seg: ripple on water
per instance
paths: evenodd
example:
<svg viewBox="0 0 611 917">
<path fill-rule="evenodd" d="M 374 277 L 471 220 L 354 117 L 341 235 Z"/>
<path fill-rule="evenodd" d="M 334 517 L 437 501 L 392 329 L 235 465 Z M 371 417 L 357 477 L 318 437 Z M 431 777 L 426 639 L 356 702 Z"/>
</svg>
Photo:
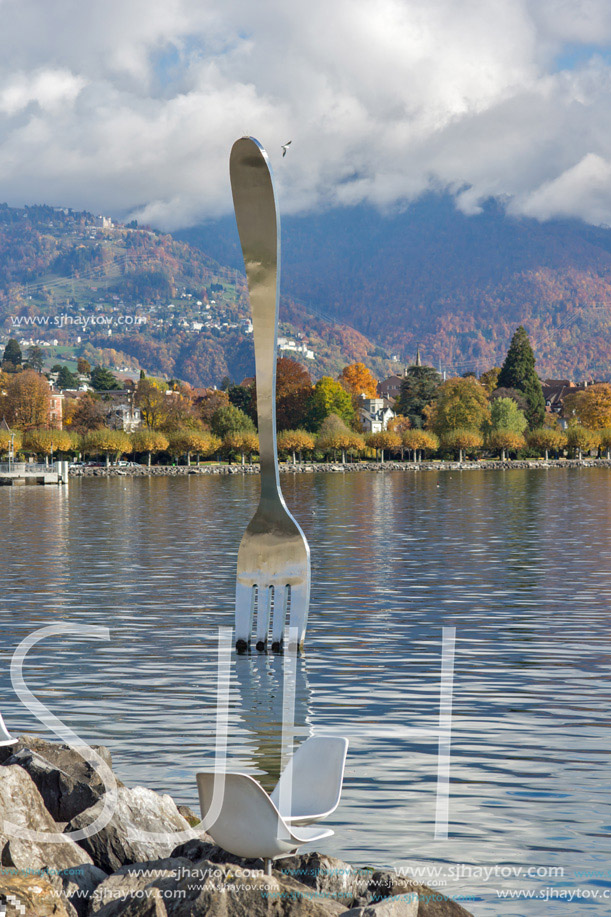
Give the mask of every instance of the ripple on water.
<svg viewBox="0 0 611 917">
<path fill-rule="evenodd" d="M 479 901 L 465 905 L 480 917 L 499 914 L 496 889 L 595 888 L 576 871 L 601 868 L 611 855 L 610 794 L 607 775 L 610 703 L 611 491 L 605 469 L 442 475 L 379 474 L 284 476 L 286 499 L 302 524 L 313 550 L 313 595 L 306 656 L 297 662 L 296 738 L 328 729 L 352 737 L 344 793 L 327 850 L 356 863 L 377 863 L 424 870 L 452 866 L 563 867 L 564 878 L 446 878 L 448 894 L 477 894 Z M 13 732 L 43 730 L 13 695 L 8 674 L 9 657 L 19 641 L 36 628 L 55 621 L 108 625 L 111 643 L 63 637 L 35 650 L 27 667 L 28 683 L 40 699 L 85 739 L 110 745 L 119 777 L 173 794 L 177 800 L 197 806 L 193 773 L 214 759 L 216 639 L 218 626 L 231 626 L 236 548 L 258 494 L 256 477 L 72 481 L 68 492 L 55 488 L 1 489 L 0 512 L 12 544 L 3 569 L 2 710 Z M 272 656 L 232 659 L 230 765 L 256 775 L 271 789 L 279 766 L 279 728 L 282 694 L 283 661 Z M 441 627 L 457 627 L 449 838 L 434 840 Z M 503 917 L 540 917 L 542 901 L 505 901 Z M 543 905 L 546 915 L 570 913 L 564 901 L 552 898 Z"/>
</svg>

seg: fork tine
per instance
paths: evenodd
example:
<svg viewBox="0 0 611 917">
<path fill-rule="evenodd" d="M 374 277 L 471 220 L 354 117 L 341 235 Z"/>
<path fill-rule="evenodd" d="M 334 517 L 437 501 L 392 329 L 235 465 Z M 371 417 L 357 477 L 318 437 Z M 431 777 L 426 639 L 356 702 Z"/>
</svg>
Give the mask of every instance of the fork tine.
<svg viewBox="0 0 611 917">
<path fill-rule="evenodd" d="M 259 586 L 257 614 L 256 645 L 257 650 L 265 649 L 268 637 L 271 605 L 272 593 L 273 586 Z"/>
<path fill-rule="evenodd" d="M 286 621 L 291 586 L 287 585 L 276 590 L 272 626 L 272 651 L 278 651 L 281 649 Z"/>
<path fill-rule="evenodd" d="M 291 599 L 289 629 L 292 632 L 295 627 L 297 633 L 297 645 L 300 649 L 304 640 L 307 624 L 309 605 L 310 584 L 307 580 L 291 587 Z"/>
<path fill-rule="evenodd" d="M 253 621 L 255 594 L 255 587 L 238 582 L 236 584 L 235 636 L 236 646 L 239 646 L 242 642 L 246 645 L 240 648 L 246 649 L 250 643 Z"/>
</svg>

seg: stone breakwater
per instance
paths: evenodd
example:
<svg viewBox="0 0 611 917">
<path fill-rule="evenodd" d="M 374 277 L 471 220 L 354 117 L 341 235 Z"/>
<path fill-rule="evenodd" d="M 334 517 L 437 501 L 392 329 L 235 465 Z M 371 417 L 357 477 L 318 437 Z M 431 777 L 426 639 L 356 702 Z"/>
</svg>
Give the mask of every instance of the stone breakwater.
<svg viewBox="0 0 611 917">
<path fill-rule="evenodd" d="M 337 473 L 376 472 L 397 471 L 402 472 L 503 470 L 569 468 L 611 468 L 611 460 L 603 459 L 588 459 L 534 460 L 495 461 L 490 460 L 467 462 L 401 462 L 389 461 L 385 462 L 335 463 L 282 463 L 279 467 L 280 472 L 300 474 L 319 472 Z M 142 466 L 133 468 L 115 466 L 74 468 L 70 469 L 70 476 L 78 477 L 153 476 L 217 475 L 248 474 L 259 474 L 259 464 L 234 464 L 230 465 L 218 464 L 198 466 Z"/>
<path fill-rule="evenodd" d="M 472 917 L 470 912 L 438 891 L 396 873 L 371 867 L 357 868 L 321 853 L 309 853 L 276 861 L 271 877 L 264 874 L 261 860 L 244 861 L 222 850 L 198 825 L 198 818 L 187 806 L 177 806 L 172 798 L 142 787 L 129 788 L 117 780 L 117 804 L 111 819 L 97 834 L 74 841 L 68 834 L 88 827 L 103 809 L 105 787 L 95 771 L 74 748 L 23 735 L 15 746 L 0 748 L 0 913 L 37 917 L 244 917 L 322 917 L 330 914 L 339 917 Z M 108 767 L 113 767 L 109 751 L 103 745 L 94 749 Z M 45 834 L 65 837 L 62 843 L 45 842 Z M 37 831 L 33 840 L 26 832 Z"/>
</svg>

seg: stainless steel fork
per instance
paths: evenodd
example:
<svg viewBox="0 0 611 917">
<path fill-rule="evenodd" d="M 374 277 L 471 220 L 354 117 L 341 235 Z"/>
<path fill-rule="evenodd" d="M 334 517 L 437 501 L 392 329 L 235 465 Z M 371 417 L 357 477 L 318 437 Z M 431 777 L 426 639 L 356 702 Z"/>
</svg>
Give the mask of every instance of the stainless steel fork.
<svg viewBox="0 0 611 917">
<path fill-rule="evenodd" d="M 287 508 L 280 489 L 276 442 L 275 396 L 279 282 L 280 225 L 267 153 L 255 139 L 244 136 L 233 144 L 230 159 L 230 174 L 234 207 L 246 272 L 254 332 L 261 482 L 260 503 L 243 536 L 238 553 L 236 592 L 235 635 L 237 652 L 245 652 L 250 644 L 254 616 L 256 611 L 256 647 L 260 652 L 267 649 L 271 616 L 272 624 L 272 651 L 282 651 L 287 616 L 291 635 L 295 633 L 298 647 L 303 645 L 307 623 L 310 589 L 310 551 L 303 532 Z"/>
</svg>

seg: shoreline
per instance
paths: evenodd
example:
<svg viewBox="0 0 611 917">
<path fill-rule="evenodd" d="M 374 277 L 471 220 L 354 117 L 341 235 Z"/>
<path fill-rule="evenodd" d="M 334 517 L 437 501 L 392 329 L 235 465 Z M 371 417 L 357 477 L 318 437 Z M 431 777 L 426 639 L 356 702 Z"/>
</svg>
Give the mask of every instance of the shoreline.
<svg viewBox="0 0 611 917">
<path fill-rule="evenodd" d="M 611 459 L 545 459 L 507 460 L 487 460 L 468 462 L 449 461 L 396 462 L 324 463 L 280 463 L 279 468 L 280 473 L 340 473 L 373 472 L 472 471 L 485 470 L 505 471 L 531 469 L 602 468 L 611 469 Z M 136 468 L 111 466 L 107 467 L 74 468 L 69 470 L 70 477 L 138 477 L 161 476 L 212 475 L 260 474 L 259 464 L 231 464 L 209 464 L 211 465 L 143 466 Z"/>
<path fill-rule="evenodd" d="M 25 917 L 120 917 L 205 917 L 209 914 L 268 916 L 272 913 L 295 917 L 474 917 L 457 900 L 475 900 L 467 894 L 452 898 L 414 878 L 375 865 L 355 866 L 322 852 L 295 853 L 274 861 L 271 874 L 265 873 L 262 859 L 243 859 L 224 850 L 203 829 L 199 818 L 188 806 L 178 805 L 171 797 L 141 786 L 127 787 L 113 774 L 111 753 L 105 746 L 82 747 L 62 745 L 31 735 L 23 735 L 11 746 L 0 747 L 0 805 L 11 832 L 0 832 L 0 890 Z M 86 830 L 102 813 L 109 790 L 115 794 L 111 812 L 96 832 Z M 25 835 L 33 829 L 39 832 L 33 842 Z"/>
</svg>

